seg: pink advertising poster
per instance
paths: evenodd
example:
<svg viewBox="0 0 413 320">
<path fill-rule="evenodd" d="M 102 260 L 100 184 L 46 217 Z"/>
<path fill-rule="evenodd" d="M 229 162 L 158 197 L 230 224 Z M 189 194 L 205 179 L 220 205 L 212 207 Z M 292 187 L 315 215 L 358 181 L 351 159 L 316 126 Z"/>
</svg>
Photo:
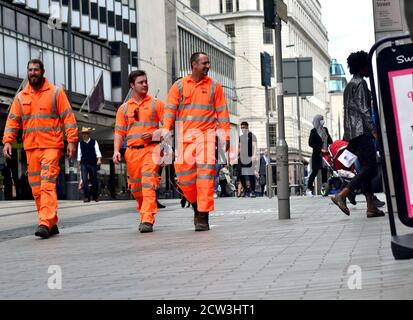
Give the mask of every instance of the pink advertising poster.
<svg viewBox="0 0 413 320">
<path fill-rule="evenodd" d="M 393 104 L 393 111 L 396 129 L 399 151 L 400 149 L 400 159 L 404 185 L 403 188 L 405 193 L 406 203 L 408 211 L 407 213 L 409 218 L 413 218 L 413 69 L 407 69 L 401 71 L 389 72 L 389 78 L 391 93 Z"/>
</svg>

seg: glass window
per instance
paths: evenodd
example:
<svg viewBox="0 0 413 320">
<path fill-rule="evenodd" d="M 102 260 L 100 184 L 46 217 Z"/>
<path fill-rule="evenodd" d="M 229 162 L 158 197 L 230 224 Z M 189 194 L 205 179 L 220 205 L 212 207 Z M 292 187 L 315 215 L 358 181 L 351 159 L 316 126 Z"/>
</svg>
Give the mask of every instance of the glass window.
<svg viewBox="0 0 413 320">
<path fill-rule="evenodd" d="M 125 19 L 123 19 L 123 33 L 127 35 L 129 34 L 129 21 Z"/>
<path fill-rule="evenodd" d="M 72 0 L 72 9 L 76 11 L 80 11 L 80 0 Z"/>
<path fill-rule="evenodd" d="M 122 16 L 118 15 L 116 15 L 116 30 L 121 31 L 122 31 Z"/>
<path fill-rule="evenodd" d="M 130 9 L 135 9 L 135 1 L 137 0 L 129 0 L 129 5 Z"/>
<path fill-rule="evenodd" d="M 227 24 L 229 25 L 225 25 L 225 30 L 231 37 L 235 37 L 235 25 L 233 24 Z"/>
<path fill-rule="evenodd" d="M 137 36 L 137 27 L 136 23 L 131 23 L 130 27 L 131 31 L 130 29 L 130 34 L 132 38 L 136 38 Z"/>
<path fill-rule="evenodd" d="M 28 27 L 28 18 L 27 16 L 20 13 L 17 13 L 17 22 L 18 20 L 17 28 L 17 32 L 22 33 L 22 34 L 27 35 L 29 34 Z"/>
<path fill-rule="evenodd" d="M 91 18 L 97 20 L 98 18 L 98 4 L 92 2 L 91 5 Z"/>
<path fill-rule="evenodd" d="M 82 15 L 89 15 L 89 0 L 82 0 Z"/>
<path fill-rule="evenodd" d="M 100 62 L 102 60 L 101 57 L 101 46 L 97 44 L 93 44 L 93 50 L 94 58 L 95 60 Z"/>
<path fill-rule="evenodd" d="M 77 36 L 74 36 L 74 51 L 78 54 L 83 56 L 83 39 Z"/>
<path fill-rule="evenodd" d="M 190 6 L 192 10 L 196 11 L 198 14 L 200 11 L 199 4 L 199 0 L 191 0 L 190 2 Z"/>
<path fill-rule="evenodd" d="M 99 19 L 100 23 L 105 23 L 105 25 L 107 21 L 106 14 L 106 8 L 104 7 L 99 7 Z"/>
<path fill-rule="evenodd" d="M 111 64 L 110 63 L 110 53 L 109 49 L 105 48 L 102 48 L 102 62 L 107 65 Z"/>
<path fill-rule="evenodd" d="M 239 0 L 236 0 L 236 11 L 240 11 L 239 2 Z"/>
<path fill-rule="evenodd" d="M 114 27 L 115 25 L 115 13 L 112 11 L 108 11 L 108 26 L 110 27 Z"/>
<path fill-rule="evenodd" d="M 30 51 L 29 44 L 23 41 L 18 40 L 18 74 L 19 78 L 24 78 L 27 74 L 27 63 L 30 59 Z"/>
<path fill-rule="evenodd" d="M 3 36 L 0 32 L 0 73 L 4 73 L 4 59 L 3 61 L 4 57 L 3 52 L 4 47 L 3 42 Z"/>
<path fill-rule="evenodd" d="M 65 80 L 65 62 L 64 55 L 56 53 L 54 55 L 55 70 L 56 68 L 55 77 L 55 84 L 59 86 L 63 85 L 66 83 Z"/>
<path fill-rule="evenodd" d="M 75 59 L 75 64 L 76 84 L 76 92 L 84 94 L 86 94 L 85 87 L 85 76 L 84 63 L 80 61 L 76 60 Z"/>
<path fill-rule="evenodd" d="M 277 139 L 276 124 L 274 123 L 270 123 L 269 126 L 269 132 L 270 146 L 271 148 L 275 148 L 277 145 Z"/>
<path fill-rule="evenodd" d="M 41 40 L 41 38 L 40 21 L 32 18 L 30 18 L 30 36 L 36 39 Z"/>
<path fill-rule="evenodd" d="M 218 9 L 220 9 L 220 13 L 223 13 L 223 0 L 220 0 L 219 3 L 220 8 Z"/>
<path fill-rule="evenodd" d="M 3 7 L 3 19 L 4 27 L 13 30 L 15 30 L 15 11 L 12 10 L 6 7 Z"/>
<path fill-rule="evenodd" d="M 263 40 L 264 44 L 273 44 L 273 29 L 269 28 L 266 27 L 264 23 L 263 25 Z"/>
<path fill-rule="evenodd" d="M 226 0 L 226 12 L 233 12 L 233 0 Z"/>
<path fill-rule="evenodd" d="M 6 49 L 7 47 L 7 55 L 8 57 L 12 57 L 14 58 L 8 59 L 6 57 L 5 69 L 5 73 L 8 75 L 17 77 L 18 75 L 17 64 L 17 60 L 15 57 L 17 57 L 17 50 L 16 39 L 6 36 L 4 36 L 4 45 Z"/>
<path fill-rule="evenodd" d="M 92 42 L 88 41 L 89 40 L 84 40 L 84 55 L 89 58 L 93 58 Z"/>
<path fill-rule="evenodd" d="M 63 47 L 63 35 L 62 31 L 57 29 L 53 29 L 52 34 L 53 32 L 53 43 L 54 45 L 59 47 Z"/>
<path fill-rule="evenodd" d="M 42 40 L 45 42 L 52 44 L 52 31 L 46 23 L 42 23 Z"/>
</svg>

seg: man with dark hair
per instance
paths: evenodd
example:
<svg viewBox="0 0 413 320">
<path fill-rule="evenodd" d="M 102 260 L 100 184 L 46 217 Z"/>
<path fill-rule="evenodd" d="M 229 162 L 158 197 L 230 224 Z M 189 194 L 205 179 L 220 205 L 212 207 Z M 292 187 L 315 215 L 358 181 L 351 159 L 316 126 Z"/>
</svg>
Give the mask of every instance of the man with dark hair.
<svg viewBox="0 0 413 320">
<path fill-rule="evenodd" d="M 247 195 L 247 194 L 254 198 L 256 197 L 255 191 L 256 185 L 256 177 L 255 172 L 257 164 L 257 138 L 253 133 L 249 131 L 249 126 L 248 122 L 241 122 L 241 128 L 242 134 L 239 139 L 239 157 L 240 175 L 240 179 L 244 192 L 240 195 L 243 197 Z"/>
<path fill-rule="evenodd" d="M 371 181 L 377 174 L 376 152 L 373 143 L 373 139 L 377 139 L 377 134 L 375 124 L 372 117 L 371 102 L 371 97 L 366 82 L 363 78 L 368 76 L 368 55 L 364 50 L 350 54 L 347 60 L 349 69 L 353 77 L 346 87 L 344 93 L 344 140 L 349 142 L 347 149 L 351 152 L 356 155 L 361 165 L 361 169 L 348 185 L 343 188 L 332 200 L 346 215 L 351 215 L 346 203 L 346 199 L 352 191 L 353 192 L 361 187 L 367 201 L 367 218 L 384 216 L 384 213 L 377 208 L 374 203 Z"/>
<path fill-rule="evenodd" d="M 27 67 L 28 75 L 28 85 L 15 97 L 9 113 L 3 138 L 4 147 L 3 151 L 5 159 L 11 159 L 12 145 L 19 130 L 23 128 L 23 142 L 27 157 L 28 168 L 27 172 L 28 178 L 36 204 L 39 220 L 39 224 L 34 235 L 42 238 L 46 238 L 59 233 L 58 227 L 56 183 L 60 170 L 59 162 L 64 146 L 64 140 L 63 131 L 65 130 L 68 142 L 67 153 L 69 157 L 75 156 L 78 137 L 78 132 L 76 120 L 64 90 L 50 83 L 44 76 L 45 70 L 42 62 L 37 59 L 29 60 Z"/>
<path fill-rule="evenodd" d="M 230 129 L 229 116 L 223 89 L 217 81 L 209 77 L 210 61 L 208 55 L 203 52 L 195 52 L 190 58 L 192 70 L 191 74 L 175 82 L 168 94 L 163 122 L 163 126 L 158 135 L 163 136 L 169 135 L 176 122 L 178 147 L 175 168 L 178 181 L 178 185 L 183 192 L 184 196 L 192 205 L 194 209 L 194 219 L 195 231 L 209 231 L 209 212 L 214 211 L 214 186 L 216 174 L 215 143 L 216 145 L 217 126 L 221 129 L 219 142 L 225 141 L 227 151 L 229 147 L 229 133 Z"/>
<path fill-rule="evenodd" d="M 158 142 L 152 140 L 153 132 L 157 130 L 163 115 L 164 106 L 163 102 L 148 95 L 148 85 L 146 72 L 139 70 L 137 71 L 132 71 L 129 76 L 129 84 L 133 91 L 132 97 L 118 109 L 116 119 L 113 160 L 115 164 L 119 164 L 121 160 L 120 148 L 125 135 L 127 142 L 127 146 L 125 154 L 125 159 L 129 176 L 128 184 L 131 185 L 131 191 L 137 202 L 137 210 L 140 214 L 141 221 L 139 227 L 140 233 L 148 233 L 153 232 L 153 226 L 155 222 L 155 214 L 157 213 L 156 190 L 160 184 L 160 180 L 158 172 L 159 165 L 153 158 L 153 154 L 159 154 L 156 148 L 159 148 Z"/>
</svg>

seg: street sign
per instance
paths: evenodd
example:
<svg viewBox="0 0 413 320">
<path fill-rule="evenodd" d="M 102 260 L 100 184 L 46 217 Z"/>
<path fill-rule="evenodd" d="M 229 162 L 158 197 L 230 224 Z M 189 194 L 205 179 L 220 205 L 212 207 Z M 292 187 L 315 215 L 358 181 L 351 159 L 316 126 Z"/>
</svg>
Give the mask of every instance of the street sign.
<svg viewBox="0 0 413 320">
<path fill-rule="evenodd" d="M 271 87 L 271 55 L 266 52 L 262 52 L 261 54 L 260 52 L 261 62 L 261 82 L 262 86 L 267 87 Z"/>
<path fill-rule="evenodd" d="M 281 0 L 277 0 L 276 3 L 276 12 L 280 19 L 286 23 L 288 22 L 288 12 L 287 5 Z"/>
<path fill-rule="evenodd" d="M 314 94 L 313 85 L 313 72 L 312 57 L 306 57 L 304 58 L 290 58 L 282 60 L 283 66 L 283 80 L 284 96 L 311 96 Z"/>
<path fill-rule="evenodd" d="M 413 122 L 412 118 L 413 110 L 413 44 L 407 44 L 384 48 L 378 55 L 377 60 L 381 93 L 383 104 L 383 112 L 386 125 L 391 165 L 394 182 L 397 209 L 401 222 L 413 228 Z"/>
</svg>

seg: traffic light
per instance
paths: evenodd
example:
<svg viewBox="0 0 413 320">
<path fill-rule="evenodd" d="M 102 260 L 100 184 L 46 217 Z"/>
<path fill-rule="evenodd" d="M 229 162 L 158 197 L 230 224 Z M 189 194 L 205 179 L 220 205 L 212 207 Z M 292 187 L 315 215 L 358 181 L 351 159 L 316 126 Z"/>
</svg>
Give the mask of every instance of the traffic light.
<svg viewBox="0 0 413 320">
<path fill-rule="evenodd" d="M 261 60 L 261 82 L 262 86 L 266 87 L 270 87 L 271 85 L 271 56 L 266 52 L 262 52 L 261 54 L 260 52 Z"/>
<path fill-rule="evenodd" d="M 265 27 L 273 29 L 275 29 L 275 22 L 276 14 L 275 16 L 276 8 L 276 1 L 278 0 L 264 0 L 264 21 Z"/>
</svg>

